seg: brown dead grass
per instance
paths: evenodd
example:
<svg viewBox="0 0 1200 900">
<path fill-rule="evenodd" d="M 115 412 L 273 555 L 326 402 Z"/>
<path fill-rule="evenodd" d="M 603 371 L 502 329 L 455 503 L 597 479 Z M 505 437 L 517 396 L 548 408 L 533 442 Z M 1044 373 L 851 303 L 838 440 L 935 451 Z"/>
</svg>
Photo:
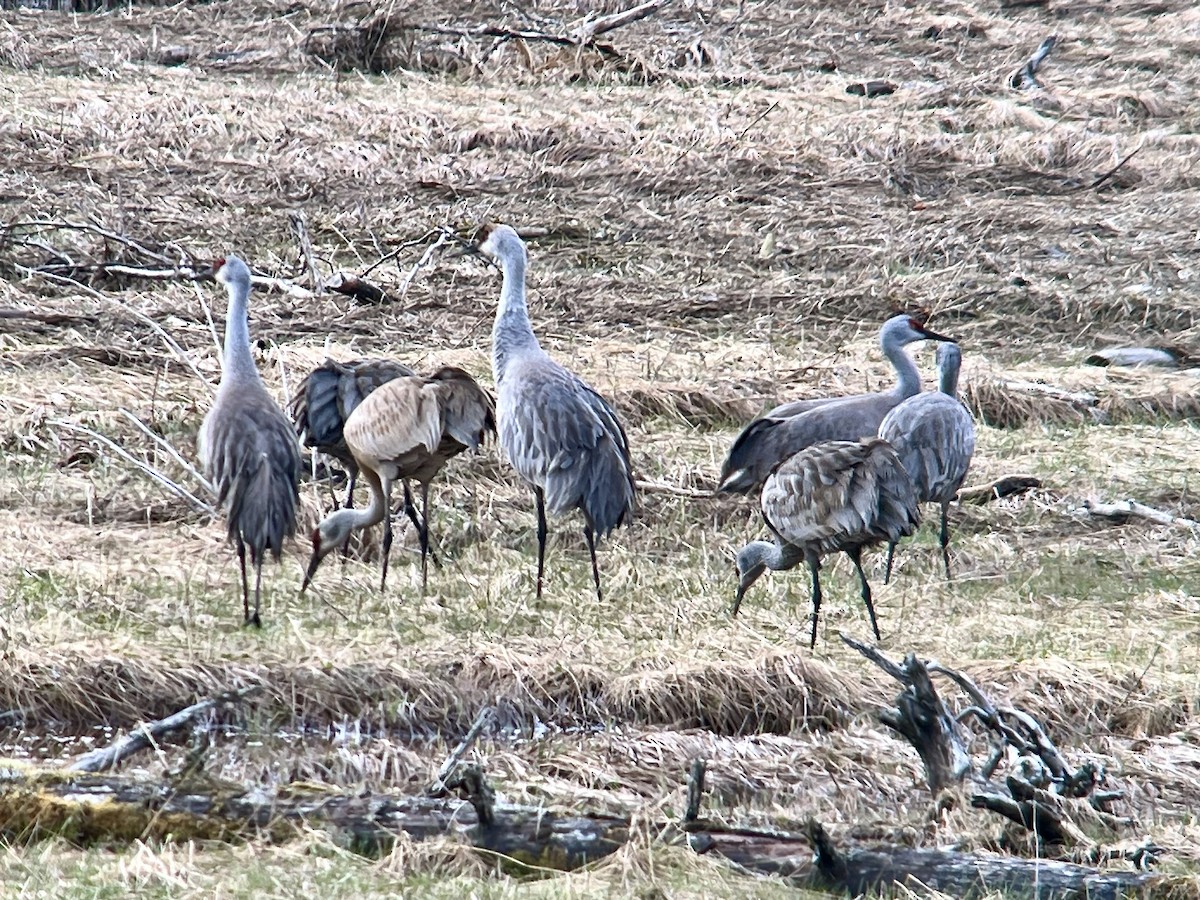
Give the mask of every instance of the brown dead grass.
<svg viewBox="0 0 1200 900">
<path fill-rule="evenodd" d="M 282 5 L 272 1 L 134 8 L 105 16 L 0 13 L 0 79 L 8 98 L 0 129 L 0 224 L 0 254 L 0 306 L 79 316 L 60 325 L 0 318 L 0 592 L 0 710 L 20 710 L 31 730 L 131 725 L 240 684 L 264 684 L 262 699 L 221 719 L 221 775 L 245 781 L 311 780 L 384 789 L 424 782 L 483 705 L 498 707 L 504 729 L 476 749 L 502 790 L 518 800 L 662 813 L 679 807 L 687 760 L 709 757 L 712 814 L 739 821 L 786 823 L 812 813 L 840 828 L 920 845 L 989 846 L 995 825 L 963 811 L 945 822 L 932 818 L 915 757 L 873 720 L 896 688 L 837 644 L 834 629 L 865 627 L 847 568 L 830 565 L 826 623 L 816 655 L 804 652 L 805 579 L 800 572 L 765 578 L 736 624 L 725 620 L 733 550 L 761 530 L 747 504 L 647 492 L 638 519 L 605 546 L 606 607 L 595 608 L 573 524 L 556 523 L 546 606 L 530 606 L 530 501 L 494 452 L 456 462 L 436 495 L 435 538 L 448 563 L 421 597 L 397 547 L 393 590 L 377 593 L 373 536 L 343 571 L 331 565 L 304 600 L 293 596 L 302 541 L 269 576 L 271 626 L 261 639 L 234 630 L 231 557 L 214 524 L 60 422 L 103 431 L 186 485 L 190 477 L 118 413 L 129 409 L 188 456 L 218 370 L 207 314 L 224 308 L 211 286 L 96 276 L 85 290 L 27 274 L 59 252 L 76 262 L 143 261 L 127 245 L 59 222 L 96 222 L 171 260 L 240 251 L 261 271 L 308 286 L 286 213 L 305 211 L 320 274 L 363 270 L 397 249 L 370 277 L 399 299 L 372 307 L 342 297 L 256 292 L 252 323 L 266 380 L 281 399 L 323 356 L 395 355 L 422 369 L 456 363 L 488 381 L 493 272 L 439 254 L 400 291 L 425 247 L 400 247 L 434 227 L 503 219 L 530 228 L 532 313 L 545 345 L 611 397 L 628 426 L 640 476 L 704 491 L 738 427 L 779 400 L 880 389 L 892 377 L 876 346 L 877 324 L 895 309 L 924 309 L 965 347 L 965 399 L 982 426 L 971 483 L 1026 470 L 1044 479 L 1043 491 L 953 513 L 956 582 L 943 583 L 927 531 L 903 549 L 897 583 L 877 590 L 888 653 L 914 651 L 967 671 L 997 699 L 1034 711 L 1074 760 L 1098 753 L 1148 833 L 1190 862 L 1196 836 L 1196 537 L 1185 529 L 1097 523 L 1079 512 L 1083 499 L 1132 497 L 1196 518 L 1196 374 L 1103 370 L 1080 364 L 1099 345 L 1200 345 L 1193 201 L 1200 174 L 1196 9 L 1181 0 L 1050 9 L 956 4 L 677 4 L 610 38 L 621 63 L 536 44 L 397 31 L 375 77 L 306 51 L 309 31 L 370 16 L 530 27 L 509 4 Z M 689 892 L 656 878 L 674 853 L 646 840 L 594 872 L 545 882 L 545 893 Z M 493 878 L 453 845 L 401 849 L 382 868 L 477 886 Z M 132 858 L 122 884 L 212 886 L 203 865 L 147 851 Z M 1049 32 L 1061 37 L 1037 92 L 1012 92 L 1006 77 Z M 537 28 L 566 30 L 597 4 L 545 0 L 524 8 Z M 847 82 L 880 77 L 897 83 L 895 94 L 869 101 L 845 94 Z M 1094 408 L 1010 388 L 1012 380 L 1095 396 Z M 305 486 L 304 527 L 321 515 L 323 492 Z M 727 872 L 701 859 L 702 876 L 731 896 Z M 181 361 L 138 313 L 160 325 L 187 355 Z M 159 64 L 170 45 L 186 48 L 186 65 Z M 287 741 L 248 746 L 280 727 Z"/>
</svg>

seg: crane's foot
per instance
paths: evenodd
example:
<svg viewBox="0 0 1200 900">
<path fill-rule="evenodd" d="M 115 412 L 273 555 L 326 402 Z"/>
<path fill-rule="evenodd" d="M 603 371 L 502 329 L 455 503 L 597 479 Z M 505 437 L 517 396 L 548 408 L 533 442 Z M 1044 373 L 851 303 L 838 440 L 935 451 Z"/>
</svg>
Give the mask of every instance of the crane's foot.
<svg viewBox="0 0 1200 900">
<path fill-rule="evenodd" d="M 257 610 L 245 618 L 244 623 L 244 627 L 253 627 L 257 629 L 262 629 L 262 621 Z"/>
</svg>

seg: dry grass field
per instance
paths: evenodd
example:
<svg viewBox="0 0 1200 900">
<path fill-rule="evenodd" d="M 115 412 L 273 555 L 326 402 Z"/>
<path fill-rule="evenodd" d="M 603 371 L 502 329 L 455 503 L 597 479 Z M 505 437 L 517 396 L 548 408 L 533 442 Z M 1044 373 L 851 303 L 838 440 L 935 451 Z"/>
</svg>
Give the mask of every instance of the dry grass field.
<svg viewBox="0 0 1200 900">
<path fill-rule="evenodd" d="M 1161 869 L 1183 875 L 1200 865 L 1200 535 L 1186 525 L 1093 518 L 1083 503 L 1132 499 L 1182 518 L 1200 520 L 1200 371 L 1087 367 L 1091 352 L 1112 345 L 1200 347 L 1200 11 L 1185 0 L 790 3 L 678 1 L 604 37 L 609 53 L 473 34 L 481 24 L 568 34 L 587 13 L 624 9 L 616 0 L 392 4 L 220 0 L 82 14 L 23 10 L 0 13 L 0 752 L 54 762 L 220 690 L 259 683 L 262 696 L 211 725 L 210 774 L 270 789 L 295 780 L 391 791 L 420 790 L 484 705 L 496 706 L 500 725 L 473 748 L 503 800 L 667 818 L 680 812 L 689 760 L 709 758 L 708 815 L 756 825 L 821 819 L 836 837 L 859 833 L 915 846 L 994 847 L 1001 820 L 974 809 L 934 817 L 917 755 L 875 719 L 897 688 L 836 637 L 870 635 L 849 563 L 830 560 L 819 643 L 808 651 L 808 576 L 769 573 L 730 620 L 735 549 L 764 531 L 750 500 L 707 497 L 730 441 L 752 416 L 783 399 L 879 389 L 892 377 L 876 346 L 877 326 L 895 310 L 923 309 L 963 346 L 965 397 L 980 426 L 971 486 L 1020 472 L 1039 477 L 1040 490 L 951 511 L 956 579 L 945 581 L 931 525 L 901 547 L 898 576 L 884 587 L 880 553 L 869 554 L 885 653 L 935 658 L 1040 717 L 1069 758 L 1099 757 L 1143 835 L 1165 847 Z M 100 262 L 163 269 L 236 251 L 272 282 L 251 297 L 261 372 L 280 401 L 324 357 L 390 355 L 423 370 L 456 363 L 490 385 L 490 329 L 500 282 L 493 270 L 433 246 L 438 225 L 468 230 L 498 219 L 528 234 L 532 320 L 545 346 L 609 397 L 627 425 L 642 492 L 638 516 L 602 546 L 605 603 L 595 602 L 579 520 L 553 521 L 545 597 L 535 604 L 533 500 L 494 449 L 453 460 L 433 491 L 433 542 L 443 562 L 422 594 L 412 529 L 397 540 L 387 592 L 380 592 L 374 535 L 343 567 L 329 561 L 299 596 L 309 543 L 302 535 L 267 572 L 263 631 L 242 629 L 236 563 L 220 525 L 150 479 L 88 428 L 197 493 L 198 481 L 135 425 L 135 418 L 195 462 L 195 435 L 216 385 L 223 293 L 213 282 L 138 277 L 88 266 Z M 793 890 L 645 835 L 586 872 L 520 878 L 455 843 L 403 844 L 381 861 L 357 857 L 316 832 L 282 845 L 176 843 L 78 849 L 58 840 L 0 847 L 0 892 L 28 897 L 191 896 L 782 896 Z M 392 295 L 384 305 L 315 293 L 288 216 L 303 213 L 319 278 L 361 272 Z M 1009 77 L 1048 34 L 1059 36 L 1033 90 L 1014 90 Z M 187 753 L 186 742 L 137 756 L 132 767 L 157 776 Z M 322 484 L 303 484 L 305 533 L 329 502 Z M 896 90 L 867 100 L 846 87 L 885 78 Z M 390 13 L 392 31 L 330 30 Z M 932 377 L 932 347 L 917 362 Z"/>
</svg>

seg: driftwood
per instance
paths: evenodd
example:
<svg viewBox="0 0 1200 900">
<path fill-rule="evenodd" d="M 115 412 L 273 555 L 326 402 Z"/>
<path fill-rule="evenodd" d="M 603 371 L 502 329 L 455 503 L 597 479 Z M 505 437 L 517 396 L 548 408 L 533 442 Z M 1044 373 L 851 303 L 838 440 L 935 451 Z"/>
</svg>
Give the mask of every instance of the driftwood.
<svg viewBox="0 0 1200 900">
<path fill-rule="evenodd" d="M 961 489 L 958 496 L 959 503 L 968 503 L 982 505 L 995 500 L 1019 494 L 1042 487 L 1042 482 L 1037 476 L 1026 474 L 1016 474 L 1002 477 L 991 482 Z"/>
<path fill-rule="evenodd" d="M 400 833 L 416 840 L 452 835 L 518 869 L 573 869 L 609 855 L 629 840 L 632 821 L 622 815 L 576 814 L 498 803 L 479 765 L 456 766 L 492 717 L 485 709 L 441 769 L 431 790 L 417 795 L 344 793 L 305 785 L 285 786 L 273 792 L 203 777 L 202 766 L 189 764 L 163 781 L 93 772 L 113 765 L 218 704 L 244 699 L 254 687 L 211 698 L 138 730 L 107 748 L 87 754 L 66 769 L 40 769 L 23 762 L 0 761 L 0 839 L 27 842 L 52 835 L 81 845 L 138 840 L 285 840 L 308 829 L 323 829 L 342 845 L 369 856 L 387 853 Z M 668 841 L 685 841 L 695 852 L 719 856 L 751 872 L 779 875 L 798 887 L 841 890 L 854 895 L 902 885 L 923 886 L 951 894 L 1001 890 L 1018 898 L 1116 898 L 1137 890 L 1144 896 L 1167 895 L 1174 889 L 1172 880 L 1143 872 L 1103 871 L 1071 863 L 898 847 L 837 847 L 820 823 L 809 821 L 802 834 L 730 827 L 700 817 L 707 760 L 696 759 L 690 768 L 687 808 L 680 822 L 656 822 L 655 831 Z M 907 678 L 924 716 L 930 671 L 949 672 L 934 666 L 926 668 L 911 656 L 900 666 L 870 648 L 850 642 L 896 677 Z M 1029 787 L 1029 798 L 1015 789 L 1013 801 L 1036 800 L 1049 811 L 1055 807 L 1043 789 Z M 980 693 L 979 718 L 1004 720 L 1007 710 L 994 708 Z M 1013 815 L 1029 815 L 1034 828 L 1052 829 L 1058 820 L 1039 820 L 1040 808 L 1026 813 L 1018 808 Z M 932 708 L 946 734 L 959 727 L 943 711 Z M 1053 747 L 1036 726 L 1031 741 Z M 961 761 L 952 761 L 948 773 L 963 769 Z"/>
<path fill-rule="evenodd" d="M 1128 500 L 1113 503 L 1085 500 L 1082 506 L 1090 515 L 1123 523 L 1131 519 L 1141 519 L 1168 526 L 1183 526 L 1194 529 L 1200 528 L 1200 521 L 1174 515 L 1168 512 L 1150 507 L 1128 498 Z"/>
<path fill-rule="evenodd" d="M 95 773 L 113 769 L 126 759 L 142 750 L 152 746 L 163 737 L 188 725 L 199 715 L 220 706 L 236 703 L 261 691 L 261 686 L 252 686 L 238 690 L 226 692 L 199 702 L 163 719 L 141 725 L 114 743 L 83 755 L 66 768 L 70 772 Z"/>
<path fill-rule="evenodd" d="M 1073 770 L 1042 725 L 1024 710 L 994 704 L 972 680 L 957 671 L 908 655 L 900 665 L 890 660 L 877 649 L 842 634 L 842 640 L 904 685 L 894 708 L 881 711 L 879 718 L 915 748 L 924 763 L 927 783 L 934 796 L 949 786 L 963 785 L 971 788 L 970 805 L 996 813 L 1031 834 L 1038 856 L 1082 850 L 1099 859 L 1125 855 L 1123 851 L 1108 852 L 1099 847 L 1094 835 L 1112 835 L 1137 823 L 1110 813 L 1110 803 L 1122 798 L 1120 791 L 1097 791 L 1104 781 L 1103 767 L 1089 760 Z M 968 755 L 962 727 L 969 718 L 979 722 L 991 737 L 991 751 L 979 766 Z M 946 676 L 968 696 L 969 704 L 953 715 L 936 691 L 931 676 L 935 674 Z M 999 785 L 992 778 L 1005 758 L 1012 762 L 1012 770 Z M 1138 866 L 1153 863 L 1155 854 L 1144 848 L 1136 857 Z"/>
<path fill-rule="evenodd" d="M 111 775 L 48 773 L 13 763 L 0 765 L 0 835 L 10 841 L 30 841 L 55 835 L 81 845 L 135 840 L 287 840 L 307 829 L 323 829 L 342 845 L 372 857 L 387 852 L 401 832 L 416 840 L 452 836 L 505 860 L 510 867 L 569 870 L 606 857 L 629 841 L 631 826 L 628 817 L 598 814 L 564 814 L 549 809 L 494 804 L 481 820 L 479 800 L 384 794 L 353 795 L 302 787 L 285 788 L 274 794 L 204 779 L 164 783 Z M 721 857 L 749 871 L 782 876 L 797 887 L 842 890 L 854 895 L 895 884 L 922 885 L 958 896 L 971 890 L 1003 890 L 1014 897 L 1115 898 L 1136 890 L 1167 895 L 1171 880 L 1142 872 L 1100 870 L 1070 863 L 897 847 L 836 848 L 820 826 L 811 822 L 806 834 L 732 828 L 699 819 L 682 823 L 658 822 L 656 829 L 665 839 L 685 841 L 697 852 Z M 464 780 L 477 792 L 480 776 L 477 767 L 468 767 Z"/>
</svg>

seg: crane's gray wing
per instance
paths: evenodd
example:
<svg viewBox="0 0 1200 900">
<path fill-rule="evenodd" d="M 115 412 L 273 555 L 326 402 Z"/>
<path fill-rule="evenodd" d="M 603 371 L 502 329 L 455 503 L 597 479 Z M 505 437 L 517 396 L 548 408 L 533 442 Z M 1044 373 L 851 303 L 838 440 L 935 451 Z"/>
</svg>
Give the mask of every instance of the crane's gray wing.
<svg viewBox="0 0 1200 900">
<path fill-rule="evenodd" d="M 491 396 L 466 372 L 454 367 L 444 367 L 429 379 L 436 384 L 441 404 L 444 433 L 464 448 L 474 449 L 481 445 L 488 434 L 496 431 L 495 404 Z"/>
<path fill-rule="evenodd" d="M 787 542 L 800 546 L 809 545 L 822 554 L 843 546 L 909 534 L 916 525 L 917 505 L 914 489 L 890 445 L 876 438 L 863 441 L 827 441 L 808 447 L 785 460 L 764 482 L 761 497 L 762 512 L 775 532 Z"/>
<path fill-rule="evenodd" d="M 747 425 L 735 440 L 721 468 L 717 491 L 747 494 L 760 484 L 770 471 L 781 459 L 777 454 L 778 428 L 786 420 L 779 418 L 759 418 Z"/>
<path fill-rule="evenodd" d="M 305 446 L 335 448 L 341 444 L 343 419 L 339 404 L 339 387 L 340 375 L 335 363 L 328 359 L 325 364 L 311 371 L 300 384 L 288 407 L 297 434 L 301 436 Z"/>
<path fill-rule="evenodd" d="M 387 359 L 358 359 L 342 362 L 327 358 L 322 365 L 315 368 L 301 383 L 288 405 L 290 415 L 306 446 L 315 447 L 339 457 L 344 456 L 343 427 L 350 414 L 377 387 L 397 377 L 412 376 L 412 370 L 401 364 Z"/>
<path fill-rule="evenodd" d="M 939 392 L 928 392 L 912 398 L 896 407 L 884 420 L 880 427 L 880 436 L 891 443 L 914 484 L 920 500 L 941 502 L 953 499 L 967 475 L 975 446 L 975 428 L 969 412 L 957 399 Z"/>
<path fill-rule="evenodd" d="M 412 451 L 422 447 L 432 454 L 440 442 L 443 428 L 436 387 L 420 376 L 394 378 L 374 390 L 351 414 L 344 427 L 346 443 L 357 460 L 373 469 L 381 463 L 393 462 Z"/>
<path fill-rule="evenodd" d="M 217 491 L 218 503 L 226 513 L 228 538 L 236 543 L 240 539 L 250 548 L 252 560 L 256 561 L 268 549 L 277 560 L 280 556 L 284 537 L 294 534 L 301 462 L 297 439 L 291 425 L 280 409 L 264 394 L 262 398 L 242 398 L 238 405 L 215 410 L 210 423 L 206 422 L 204 451 L 207 473 Z"/>
<path fill-rule="evenodd" d="M 875 435 L 883 418 L 899 401 L 898 395 L 886 392 L 829 400 L 799 414 L 782 418 L 762 418 L 751 423 L 736 440 L 723 467 L 719 490 L 746 493 L 762 483 L 777 465 L 805 448 L 827 441 L 855 441 Z"/>
<path fill-rule="evenodd" d="M 344 422 L 363 400 L 378 387 L 397 378 L 414 376 L 416 373 L 409 367 L 394 361 L 385 359 L 355 359 L 339 365 L 341 376 L 339 380 L 339 411 Z"/>
<path fill-rule="evenodd" d="M 627 437 L 614 411 L 598 393 L 565 369 L 549 361 L 538 361 L 506 376 L 509 385 L 501 392 L 500 438 L 507 457 L 524 479 L 543 489 L 549 510 L 557 514 L 579 507 L 592 528 L 602 536 L 619 524 L 634 503 L 634 486 Z"/>
<path fill-rule="evenodd" d="M 832 402 L 836 402 L 845 398 L 833 397 L 831 398 L 815 398 L 792 401 L 776 406 L 765 413 L 759 418 L 788 418 L 811 410 Z"/>
</svg>

